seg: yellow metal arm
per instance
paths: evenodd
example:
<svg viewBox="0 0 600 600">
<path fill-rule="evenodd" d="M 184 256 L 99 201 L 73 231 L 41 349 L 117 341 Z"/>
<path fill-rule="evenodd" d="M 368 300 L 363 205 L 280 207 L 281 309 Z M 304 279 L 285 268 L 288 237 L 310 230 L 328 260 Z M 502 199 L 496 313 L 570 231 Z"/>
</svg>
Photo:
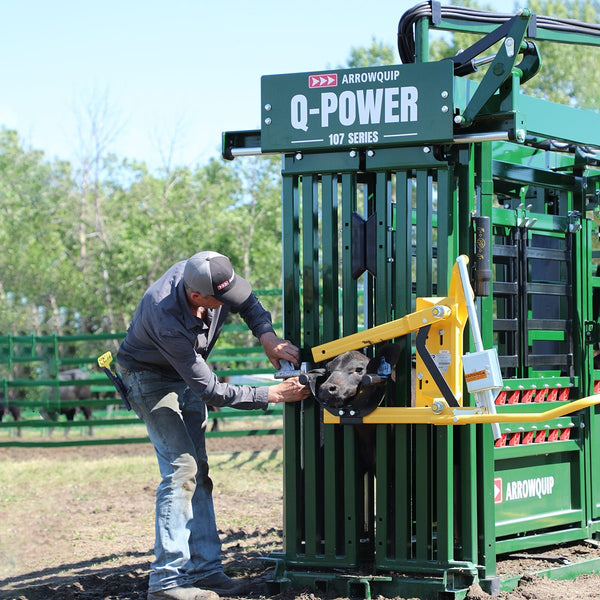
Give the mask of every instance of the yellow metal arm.
<svg viewBox="0 0 600 600">
<path fill-rule="evenodd" d="M 449 287 L 449 295 L 445 298 L 418 299 L 429 302 L 427 306 L 398 319 L 352 334 L 340 339 L 331 341 L 312 348 L 313 360 L 318 363 L 335 357 L 347 351 L 355 350 L 376 344 L 414 332 L 428 325 L 434 325 L 452 317 L 457 326 L 463 327 L 467 317 L 467 311 L 464 293 L 461 282 L 458 264 L 455 264 L 452 271 Z M 469 259 L 463 255 L 465 265 Z"/>
<path fill-rule="evenodd" d="M 557 418 L 600 403 L 600 394 L 595 394 L 545 411 L 537 412 L 502 413 L 492 414 L 488 413 L 485 407 L 463 407 L 453 408 L 448 406 L 443 399 L 438 400 L 430 407 L 380 407 L 362 418 L 362 424 L 416 424 L 447 425 L 461 425 L 487 423 L 504 423 L 539 422 Z M 330 424 L 339 423 L 341 419 L 324 411 L 324 423 Z"/>
<path fill-rule="evenodd" d="M 312 348 L 313 361 L 318 362 L 330 359 L 350 350 L 354 350 L 369 346 L 414 332 L 426 325 L 449 318 L 452 314 L 451 308 L 442 304 L 438 304 L 415 312 L 390 322 L 320 345 Z"/>
</svg>

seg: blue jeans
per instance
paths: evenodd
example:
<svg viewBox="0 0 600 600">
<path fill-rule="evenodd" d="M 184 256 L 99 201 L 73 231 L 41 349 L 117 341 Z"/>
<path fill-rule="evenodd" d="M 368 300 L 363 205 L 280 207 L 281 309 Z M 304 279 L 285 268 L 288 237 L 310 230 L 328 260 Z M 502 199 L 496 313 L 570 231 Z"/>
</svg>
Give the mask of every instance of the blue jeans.
<svg viewBox="0 0 600 600">
<path fill-rule="evenodd" d="M 133 372 L 125 371 L 122 375 L 133 411 L 145 422 L 150 439 L 154 446 L 162 479 L 156 493 L 155 536 L 155 557 L 149 579 L 149 591 L 156 591 L 177 586 L 190 585 L 199 579 L 222 571 L 220 541 L 217 531 L 212 496 L 212 488 L 205 446 L 205 432 L 207 420 L 207 409 L 205 403 L 193 393 L 184 382 L 167 380 L 159 375 L 148 371 Z"/>
</svg>

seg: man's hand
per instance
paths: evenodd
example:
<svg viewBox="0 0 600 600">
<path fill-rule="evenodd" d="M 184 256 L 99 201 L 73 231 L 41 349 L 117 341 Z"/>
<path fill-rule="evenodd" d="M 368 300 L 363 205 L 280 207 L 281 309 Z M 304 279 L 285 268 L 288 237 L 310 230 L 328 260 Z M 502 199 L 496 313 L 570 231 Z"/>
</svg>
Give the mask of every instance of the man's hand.
<svg viewBox="0 0 600 600">
<path fill-rule="evenodd" d="M 300 352 L 296 346 L 287 340 L 280 339 L 272 332 L 267 332 L 260 337 L 260 342 L 266 354 L 273 366 L 277 369 L 281 368 L 279 360 L 284 359 L 298 367 Z"/>
<path fill-rule="evenodd" d="M 294 402 L 307 398 L 311 393 L 310 387 L 300 384 L 298 377 L 293 377 L 285 380 L 281 383 L 268 387 L 268 403 Z"/>
</svg>

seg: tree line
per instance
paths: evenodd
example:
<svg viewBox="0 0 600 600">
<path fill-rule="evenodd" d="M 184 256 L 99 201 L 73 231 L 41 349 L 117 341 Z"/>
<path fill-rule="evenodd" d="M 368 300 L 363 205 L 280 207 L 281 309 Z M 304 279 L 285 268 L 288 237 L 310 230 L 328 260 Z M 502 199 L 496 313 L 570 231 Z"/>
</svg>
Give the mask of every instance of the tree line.
<svg viewBox="0 0 600 600">
<path fill-rule="evenodd" d="M 144 163 L 121 160 L 112 155 L 95 157 L 96 164 L 80 174 L 68 162 L 47 160 L 41 151 L 26 148 L 16 131 L 0 130 L 0 244 L 4 250 L 0 255 L 0 331 L 8 333 L 61 334 L 124 331 L 143 292 L 168 266 L 203 249 L 217 249 L 229 255 L 238 271 L 251 280 L 255 288 L 281 288 L 280 250 L 281 224 L 279 159 L 265 157 L 229 163 L 216 158 L 201 166 L 174 168 L 160 174 L 152 173 Z"/>
<path fill-rule="evenodd" d="M 258 289 L 281 288 L 281 221 L 279 157 L 246 158 L 228 163 L 216 157 L 199 166 L 171 166 L 168 162 L 156 173 L 144 163 L 106 153 L 107 132 L 100 127 L 102 112 L 92 113 L 89 134 L 83 145 L 87 148 L 78 166 L 62 160 L 48 160 L 42 151 L 27 147 L 17 131 L 0 129 L 0 280 L 0 334 L 62 334 L 124 331 L 144 290 L 170 265 L 202 249 L 216 249 L 230 256 L 238 271 Z M 541 43 L 543 70 L 526 85 L 524 92 L 554 101 L 597 110 L 600 82 L 595 73 L 599 48 Z M 536 13 L 596 23 L 600 14 L 599 0 L 530 0 L 529 7 Z M 370 47 L 352 47 L 345 68 L 398 63 L 396 50 L 374 39 Z M 452 55 L 476 41 L 471 35 L 458 33 L 433 42 L 430 59 L 435 60 Z"/>
</svg>

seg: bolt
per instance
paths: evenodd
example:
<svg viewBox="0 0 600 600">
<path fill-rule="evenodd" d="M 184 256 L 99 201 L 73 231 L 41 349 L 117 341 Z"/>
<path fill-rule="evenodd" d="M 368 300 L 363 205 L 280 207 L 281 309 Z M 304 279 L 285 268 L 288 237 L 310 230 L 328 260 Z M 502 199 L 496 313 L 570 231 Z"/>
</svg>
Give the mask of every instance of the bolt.
<svg viewBox="0 0 600 600">
<path fill-rule="evenodd" d="M 443 113 L 447 113 L 449 110 L 448 106 L 447 105 L 443 105 L 441 109 Z"/>
<path fill-rule="evenodd" d="M 431 152 L 431 148 L 427 146 L 426 145 L 423 149 L 423 152 L 427 154 Z"/>
<path fill-rule="evenodd" d="M 266 104 L 264 107 L 264 108 L 266 111 L 270 111 L 272 107 L 271 104 Z"/>
<path fill-rule="evenodd" d="M 444 404 L 440 401 L 434 401 L 431 406 L 432 411 L 434 414 L 438 414 L 442 413 L 444 409 Z"/>
<path fill-rule="evenodd" d="M 375 153 L 374 151 L 370 149 L 370 150 L 367 151 L 367 156 L 372 157 L 376 154 Z"/>
<path fill-rule="evenodd" d="M 358 155 L 357 154 L 356 150 L 352 150 L 349 152 L 349 156 L 352 158 L 354 158 Z"/>
<path fill-rule="evenodd" d="M 303 156 L 302 153 L 298 152 L 297 154 L 296 152 L 295 159 L 298 160 L 302 160 Z"/>
<path fill-rule="evenodd" d="M 508 58 L 509 57 L 513 57 L 515 52 L 515 42 L 514 38 L 510 37 L 507 37 L 505 41 L 505 46 Z"/>
<path fill-rule="evenodd" d="M 446 98 L 449 96 L 448 91 L 444 90 L 441 93 L 441 97 L 445 99 Z"/>
<path fill-rule="evenodd" d="M 516 139 L 518 142 L 522 143 L 524 142 L 526 137 L 526 133 L 524 129 L 517 129 L 516 132 Z"/>
<path fill-rule="evenodd" d="M 461 124 L 463 121 L 463 117 L 460 115 L 455 115 L 454 119 L 454 123 L 459 124 Z"/>
<path fill-rule="evenodd" d="M 264 122 L 265 122 L 266 125 L 270 125 L 272 123 L 272 119 L 269 117 L 267 117 Z"/>
</svg>

